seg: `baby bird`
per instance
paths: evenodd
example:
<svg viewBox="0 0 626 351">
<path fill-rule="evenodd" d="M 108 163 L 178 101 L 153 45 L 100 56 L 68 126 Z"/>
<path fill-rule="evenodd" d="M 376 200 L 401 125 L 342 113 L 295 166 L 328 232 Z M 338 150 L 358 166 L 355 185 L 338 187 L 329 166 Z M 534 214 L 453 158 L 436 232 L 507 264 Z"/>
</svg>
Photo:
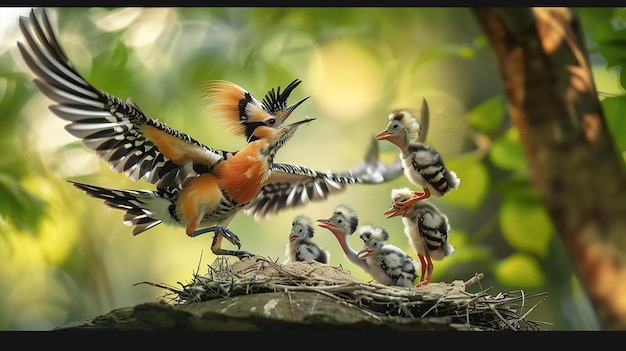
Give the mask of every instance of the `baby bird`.
<svg viewBox="0 0 626 351">
<path fill-rule="evenodd" d="M 388 117 L 389 121 L 386 129 L 375 135 L 375 140 L 386 140 L 396 145 L 400 150 L 400 156 L 405 175 L 411 183 L 422 187 L 423 192 L 415 192 L 403 202 L 397 204 L 408 209 L 414 202 L 425 199 L 431 196 L 441 197 L 451 190 L 458 188 L 460 181 L 455 172 L 447 169 L 441 156 L 435 149 L 420 141 L 420 124 L 409 110 L 402 109 L 391 112 Z M 428 113 L 426 99 L 421 113 Z"/>
<path fill-rule="evenodd" d="M 386 242 L 390 236 L 384 228 L 371 226 L 367 225 L 360 228 L 360 236 L 364 243 L 364 248 L 357 254 L 359 258 L 365 258 L 369 268 L 368 272 L 378 283 L 389 286 L 413 287 L 414 280 L 418 278 L 418 264 L 414 259 L 399 248 Z"/>
<path fill-rule="evenodd" d="M 366 272 L 368 271 L 368 265 L 365 259 L 359 258 L 357 252 L 350 247 L 346 237 L 352 234 L 356 231 L 359 221 L 355 211 L 350 206 L 344 205 L 338 205 L 335 209 L 331 217 L 327 219 L 317 219 L 317 225 L 327 229 L 335 236 L 343 250 L 345 257 L 352 263 L 356 265 L 361 269 Z"/>
<path fill-rule="evenodd" d="M 299 215 L 293 218 L 292 227 L 289 236 L 289 241 L 286 247 L 285 255 L 288 257 L 285 263 L 289 262 L 304 261 L 315 261 L 326 264 L 329 262 L 329 253 L 321 248 L 310 239 L 314 237 L 314 228 L 310 219 L 310 218 L 304 215 Z"/>
<path fill-rule="evenodd" d="M 418 255 L 421 265 L 421 278 L 420 282 L 416 287 L 422 286 L 428 284 L 432 276 L 433 266 L 432 260 L 442 260 L 446 257 L 451 256 L 455 251 L 454 247 L 448 241 L 448 234 L 450 227 L 447 217 L 436 207 L 432 204 L 426 201 L 419 201 L 412 204 L 408 209 L 395 204 L 405 202 L 413 196 L 413 192 L 407 188 L 392 189 L 392 197 L 393 201 L 391 207 L 385 213 L 385 217 L 390 218 L 396 216 L 401 215 L 404 226 L 404 231 L 408 239 L 410 244 Z"/>
</svg>

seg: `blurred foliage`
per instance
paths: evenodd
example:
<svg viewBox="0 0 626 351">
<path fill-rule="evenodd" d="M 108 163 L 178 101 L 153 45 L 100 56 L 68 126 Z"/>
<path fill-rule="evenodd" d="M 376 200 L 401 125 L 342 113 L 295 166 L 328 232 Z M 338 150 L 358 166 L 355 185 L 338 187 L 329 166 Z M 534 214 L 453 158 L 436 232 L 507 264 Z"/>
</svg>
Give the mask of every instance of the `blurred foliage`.
<svg viewBox="0 0 626 351">
<path fill-rule="evenodd" d="M 319 118 L 301 130 L 279 153 L 278 162 L 294 162 L 319 170 L 345 170 L 359 162 L 372 135 L 385 128 L 387 112 L 398 107 L 418 110 L 424 96 L 431 110 L 431 125 L 427 141 L 443 154 L 447 166 L 461 177 L 461 188 L 440 199 L 431 199 L 451 220 L 450 240 L 457 250 L 452 257 L 435 263 L 434 281 L 467 280 L 479 271 L 486 275 L 480 287 L 500 291 L 548 292 L 548 299 L 533 311 L 532 318 L 552 322 L 555 330 L 598 329 L 595 319 L 553 225 L 528 180 L 528 171 L 517 130 L 510 125 L 496 62 L 470 11 L 462 8 L 57 8 L 48 11 L 61 44 L 77 70 L 95 86 L 123 99 L 132 96 L 143 111 L 209 145 L 228 150 L 240 148 L 244 141 L 232 138 L 203 111 L 202 86 L 207 80 L 224 79 L 242 85 L 260 99 L 269 89 L 300 78 L 305 82 L 293 94 L 292 100 L 312 96 L 296 113 Z M 32 76 L 14 45 L 20 39 L 16 15 L 3 22 L 12 23 L 0 50 L 0 143 L 3 151 L 0 161 L 0 253 L 5 261 L 0 270 L 0 285 L 7 293 L 0 298 L 0 330 L 50 329 L 63 323 L 87 319 L 112 309 L 157 299 L 165 292 L 133 283 L 148 281 L 169 284 L 190 279 L 196 269 L 202 270 L 216 258 L 209 250 L 210 236 L 188 239 L 180 229 L 161 225 L 135 238 L 121 222 L 122 211 L 108 210 L 100 201 L 87 197 L 64 181 L 68 179 L 105 186 L 138 189 L 150 186 L 142 182 L 134 183 L 112 171 L 62 129 L 65 122 L 50 113 L 46 106 L 51 102 L 30 83 Z M 231 224 L 247 250 L 282 261 L 292 216 L 305 213 L 312 218 L 327 218 L 338 203 L 352 204 L 363 223 L 382 225 L 393 235 L 389 242 L 410 252 L 400 219 L 383 219 L 392 188 L 412 186 L 402 177 L 382 186 L 357 186 L 324 202 L 290 210 L 258 223 L 241 213 Z M 601 101 L 618 152 L 626 150 L 626 127 L 621 116 L 623 109 L 624 10 L 609 8 L 579 8 L 599 92 L 612 94 Z M 349 269 L 358 279 L 371 279 L 346 261 L 334 237 L 319 227 L 316 241 L 331 252 L 331 263 Z M 393 144 L 380 142 L 382 158 L 391 162 L 398 154 Z M 353 247 L 360 246 L 358 237 L 350 237 Z"/>
</svg>

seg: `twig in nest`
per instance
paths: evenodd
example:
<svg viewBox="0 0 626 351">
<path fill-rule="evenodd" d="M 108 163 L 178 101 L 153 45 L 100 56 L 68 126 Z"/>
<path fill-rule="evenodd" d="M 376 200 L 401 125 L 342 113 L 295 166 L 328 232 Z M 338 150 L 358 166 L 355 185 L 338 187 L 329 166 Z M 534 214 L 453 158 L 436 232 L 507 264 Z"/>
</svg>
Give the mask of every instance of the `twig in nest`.
<svg viewBox="0 0 626 351">
<path fill-rule="evenodd" d="M 482 273 L 476 273 L 473 277 L 463 283 L 466 288 L 480 281 L 484 276 L 484 274 Z"/>
</svg>

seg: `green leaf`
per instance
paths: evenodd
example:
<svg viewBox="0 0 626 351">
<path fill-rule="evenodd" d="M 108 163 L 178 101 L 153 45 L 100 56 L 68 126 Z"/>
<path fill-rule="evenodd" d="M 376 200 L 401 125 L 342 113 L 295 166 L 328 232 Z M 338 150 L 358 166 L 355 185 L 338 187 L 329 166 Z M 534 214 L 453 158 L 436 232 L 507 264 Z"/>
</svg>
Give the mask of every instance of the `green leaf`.
<svg viewBox="0 0 626 351">
<path fill-rule="evenodd" d="M 467 119 L 470 125 L 482 132 L 487 134 L 491 134 L 497 131 L 500 127 L 505 117 L 505 110 L 503 98 L 498 95 L 480 104 L 467 113 Z"/>
<path fill-rule="evenodd" d="M 626 62 L 626 41 L 617 45 L 613 43 L 611 44 L 604 44 L 599 46 L 598 49 L 600 53 L 605 59 L 607 62 L 607 69 L 616 66 L 623 66 Z"/>
<path fill-rule="evenodd" d="M 624 28 L 623 24 L 619 23 L 620 21 L 613 19 L 607 19 L 597 24 L 594 33 L 593 31 L 592 39 L 596 42 L 600 44 L 613 43 L 620 43 L 622 44 L 626 42 L 626 28 Z"/>
<path fill-rule="evenodd" d="M 441 200 L 451 204 L 458 205 L 473 210 L 477 209 L 483 201 L 488 192 L 489 182 L 489 173 L 485 165 L 478 160 L 473 153 L 459 156 L 450 156 L 446 157 L 445 162 L 447 168 L 455 172 L 461 180 L 459 188 L 450 192 Z"/>
<path fill-rule="evenodd" d="M 496 167 L 507 170 L 522 172 L 526 172 L 526 158 L 519 138 L 519 134 L 517 128 L 511 127 L 509 129 L 493 142 L 488 155 L 491 161 Z"/>
<path fill-rule="evenodd" d="M 599 44 L 598 49 L 607 62 L 607 66 L 608 68 L 626 63 L 626 28 L 615 19 L 608 19 L 598 23 L 592 36 L 592 39 Z"/>
<path fill-rule="evenodd" d="M 526 188 L 513 189 L 513 191 L 506 193 L 505 197 L 499 212 L 499 221 L 502 232 L 504 238 L 511 247 L 518 251 L 526 251 L 545 257 L 549 249 L 549 245 L 554 235 L 554 230 L 552 222 L 545 209 L 541 204 L 532 190 L 528 185 Z"/>
<path fill-rule="evenodd" d="M 626 151 L 626 118 L 624 118 L 624 111 L 626 111 L 626 96 L 618 96 L 616 97 L 607 97 L 602 100 L 601 103 L 607 125 L 608 130 L 612 137 L 616 150 L 620 153 Z"/>
<path fill-rule="evenodd" d="M 493 272 L 500 283 L 522 289 L 539 287 L 543 285 L 545 280 L 545 276 L 539 264 L 535 258 L 529 255 L 521 253 L 515 253 L 507 258 L 499 262 Z"/>
</svg>

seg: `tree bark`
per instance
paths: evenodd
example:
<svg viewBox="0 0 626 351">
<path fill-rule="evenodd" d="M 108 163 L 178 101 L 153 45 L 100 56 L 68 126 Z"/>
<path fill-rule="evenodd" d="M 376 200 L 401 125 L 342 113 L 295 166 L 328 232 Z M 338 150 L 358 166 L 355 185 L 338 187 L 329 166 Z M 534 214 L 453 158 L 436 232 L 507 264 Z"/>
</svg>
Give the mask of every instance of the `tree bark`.
<svg viewBox="0 0 626 351">
<path fill-rule="evenodd" d="M 573 10 L 564 8 L 474 8 L 473 12 L 488 38 L 498 61 L 511 119 L 518 129 L 528 163 L 531 184 L 537 191 L 546 207 L 579 275 L 582 283 L 595 309 L 599 323 L 604 330 L 626 330 L 626 179 L 624 161 L 614 148 L 597 95 L 579 22 Z"/>
</svg>

